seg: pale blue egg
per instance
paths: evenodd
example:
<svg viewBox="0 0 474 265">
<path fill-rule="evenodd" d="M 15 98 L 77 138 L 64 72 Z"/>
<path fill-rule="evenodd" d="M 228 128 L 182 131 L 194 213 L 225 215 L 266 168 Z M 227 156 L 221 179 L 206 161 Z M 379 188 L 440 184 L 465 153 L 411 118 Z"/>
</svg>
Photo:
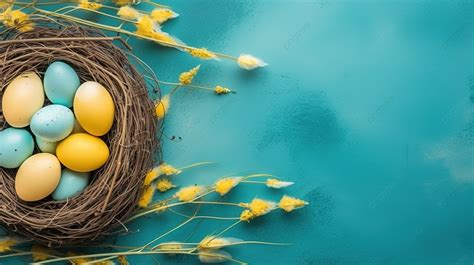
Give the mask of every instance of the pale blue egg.
<svg viewBox="0 0 474 265">
<path fill-rule="evenodd" d="M 89 182 L 90 174 L 89 172 L 83 173 L 77 172 L 67 169 L 63 169 L 62 172 L 60 181 L 56 189 L 52 194 L 52 198 L 57 201 L 65 200 L 73 197 L 80 194 L 87 186 Z"/>
<path fill-rule="evenodd" d="M 61 61 L 56 61 L 49 65 L 45 73 L 44 78 L 44 87 L 46 95 L 51 102 L 55 104 L 59 104 L 68 107 L 72 106 L 74 97 L 77 90 L 80 85 L 80 81 L 78 76 L 75 70 L 69 65 Z"/>
<path fill-rule="evenodd" d="M 34 141 L 32 136 L 27 130 L 23 129 L 12 128 L 8 128 L 0 132 L 0 167 L 9 168 L 17 168 L 29 157 L 33 154 L 34 148 Z"/>
<path fill-rule="evenodd" d="M 46 141 L 52 142 L 56 142 L 61 140 L 65 138 L 72 132 L 74 125 L 74 115 L 72 111 L 66 107 L 59 105 L 50 105 L 41 109 L 33 115 L 31 120 L 30 125 L 32 131 L 37 137 L 41 138 Z"/>
<path fill-rule="evenodd" d="M 36 137 L 35 136 L 37 145 L 40 150 L 45 153 L 56 154 L 56 148 L 58 144 L 58 142 L 54 142 L 48 141 L 40 137 Z"/>
</svg>

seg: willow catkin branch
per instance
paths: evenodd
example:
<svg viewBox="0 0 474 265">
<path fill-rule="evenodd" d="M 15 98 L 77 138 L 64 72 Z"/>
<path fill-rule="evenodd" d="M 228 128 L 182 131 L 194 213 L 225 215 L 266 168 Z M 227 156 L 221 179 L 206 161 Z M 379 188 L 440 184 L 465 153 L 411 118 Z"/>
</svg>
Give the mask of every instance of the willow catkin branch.
<svg viewBox="0 0 474 265">
<path fill-rule="evenodd" d="M 35 203 L 22 202 L 16 195 L 14 185 L 16 170 L 0 168 L 0 225 L 12 232 L 41 244 L 51 247 L 88 244 L 101 239 L 112 232 L 114 228 L 121 227 L 124 220 L 128 219 L 135 210 L 142 189 L 144 176 L 154 162 L 153 156 L 159 152 L 158 140 L 161 135 L 162 126 L 153 115 L 154 104 L 147 93 L 154 91 L 156 99 L 160 97 L 158 83 L 155 75 L 149 67 L 132 55 L 127 53 L 128 47 L 122 42 L 123 49 L 113 43 L 120 38 L 106 36 L 96 30 L 65 21 L 32 16 L 32 20 L 35 24 L 35 29 L 29 32 L 19 33 L 13 29 L 3 30 L 0 36 L 0 99 L 8 84 L 16 77 L 26 72 L 44 73 L 48 65 L 54 61 L 60 60 L 68 63 L 75 69 L 82 81 L 95 81 L 107 88 L 113 98 L 116 111 L 115 122 L 111 130 L 103 139 L 110 147 L 110 158 L 102 168 L 92 174 L 91 182 L 82 194 L 66 201 L 53 201 L 50 197 Z M 2 113 L 0 103 L 0 128 L 8 127 Z M 152 77 L 146 80 L 142 76 Z"/>
</svg>

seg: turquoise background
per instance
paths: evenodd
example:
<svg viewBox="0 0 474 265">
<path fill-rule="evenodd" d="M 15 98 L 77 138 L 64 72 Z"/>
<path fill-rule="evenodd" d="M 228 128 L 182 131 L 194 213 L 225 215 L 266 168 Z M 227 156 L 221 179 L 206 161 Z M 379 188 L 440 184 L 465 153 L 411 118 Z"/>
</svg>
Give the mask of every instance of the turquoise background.
<svg viewBox="0 0 474 265">
<path fill-rule="evenodd" d="M 174 82 L 179 73 L 202 62 L 201 71 L 195 80 L 196 84 L 223 85 L 238 90 L 237 94 L 219 97 L 205 91 L 183 89 L 176 94 L 166 121 L 165 135 L 183 137 L 179 143 L 164 139 L 164 159 L 179 167 L 201 161 L 214 161 L 218 164 L 188 171 L 174 179 L 181 185 L 211 183 L 222 175 L 268 172 L 297 183 L 283 191 L 270 191 L 262 186 L 241 185 L 225 199 L 236 202 L 248 201 L 255 197 L 278 200 L 285 193 L 311 201 L 310 207 L 289 214 L 275 213 L 232 229 L 227 235 L 243 239 L 294 243 L 287 247 L 248 246 L 229 249 L 235 258 L 255 264 L 472 264 L 474 260 L 474 160 L 473 136 L 474 132 L 473 1 L 297 1 L 171 0 L 162 2 L 171 5 L 182 16 L 165 25 L 164 29 L 189 44 L 237 55 L 242 52 L 258 55 L 270 63 L 269 67 L 248 72 L 227 61 L 201 62 L 185 54 L 141 41 L 131 41 L 135 53 L 155 70 L 160 79 Z M 135 233 L 120 238 L 118 243 L 126 245 L 142 245 L 183 219 L 170 214 L 161 214 L 148 217 L 129 226 Z M 230 223 L 197 221 L 164 240 L 183 240 L 198 241 L 207 234 L 220 231 Z M 159 264 L 196 264 L 196 257 L 156 257 Z M 237 216 L 239 211 L 215 206 L 202 209 L 223 216 Z M 134 257 L 131 264 L 152 264 L 152 257 Z M 166 93 L 170 88 L 165 86 L 161 89 Z"/>
</svg>

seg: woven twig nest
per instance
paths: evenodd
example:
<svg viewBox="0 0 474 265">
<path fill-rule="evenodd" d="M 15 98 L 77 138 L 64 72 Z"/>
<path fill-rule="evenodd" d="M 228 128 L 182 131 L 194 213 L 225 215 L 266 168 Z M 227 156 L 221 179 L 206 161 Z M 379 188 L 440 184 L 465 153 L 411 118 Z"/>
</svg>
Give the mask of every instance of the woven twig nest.
<svg viewBox="0 0 474 265">
<path fill-rule="evenodd" d="M 127 52 L 126 44 L 122 42 L 123 48 L 119 48 L 117 38 L 107 37 L 93 29 L 80 26 L 64 21 L 59 21 L 42 18 L 33 18 L 35 29 L 28 32 L 20 33 L 14 29 L 8 29 L 0 33 L 0 99 L 4 90 L 11 80 L 23 73 L 33 71 L 42 76 L 48 65 L 54 61 L 60 60 L 69 63 L 76 71 L 82 81 L 95 81 L 107 88 L 113 98 L 116 112 L 113 128 L 103 139 L 110 147 L 110 156 L 105 166 L 93 173 L 91 182 L 83 193 L 67 201 L 54 201 L 50 197 L 38 202 L 30 203 L 21 201 L 16 194 L 14 184 L 16 170 L 0 169 L 0 225 L 14 233 L 50 247 L 84 244 L 99 240 L 121 226 L 123 221 L 136 209 L 146 171 L 152 166 L 154 154 L 157 150 L 157 126 L 153 109 L 154 105 L 148 95 L 148 91 L 159 92 L 157 80 L 152 71 Z M 0 129 L 5 129 L 7 126 L 0 107 Z"/>
</svg>

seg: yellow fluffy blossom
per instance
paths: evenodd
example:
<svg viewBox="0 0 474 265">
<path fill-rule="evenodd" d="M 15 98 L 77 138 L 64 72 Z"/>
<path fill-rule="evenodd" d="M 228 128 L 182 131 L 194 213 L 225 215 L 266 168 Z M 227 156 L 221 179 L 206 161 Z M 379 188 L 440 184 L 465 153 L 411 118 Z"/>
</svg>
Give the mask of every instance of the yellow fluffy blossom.
<svg viewBox="0 0 474 265">
<path fill-rule="evenodd" d="M 242 242 L 242 240 L 241 239 L 226 237 L 207 236 L 199 243 L 198 248 L 201 249 L 219 249 L 224 247 L 235 243 Z"/>
<path fill-rule="evenodd" d="M 136 32 L 138 35 L 154 39 L 158 41 L 159 42 L 166 42 L 160 44 L 164 45 L 169 45 L 176 44 L 176 40 L 175 40 L 167 33 L 163 32 L 160 28 L 155 25 L 155 23 L 151 17 L 147 15 L 143 15 L 145 16 L 140 17 L 137 22 L 136 25 L 137 29 Z"/>
<path fill-rule="evenodd" d="M 200 65 L 197 66 L 186 72 L 181 73 L 179 77 L 180 84 L 187 85 L 191 84 L 193 79 L 199 71 L 200 67 Z"/>
<path fill-rule="evenodd" d="M 188 53 L 194 57 L 195 57 L 206 60 L 212 59 L 216 59 L 217 58 L 216 54 L 215 54 L 211 52 L 205 48 L 193 48 L 185 50 L 188 52 Z"/>
<path fill-rule="evenodd" d="M 129 264 L 128 260 L 126 256 L 118 256 L 117 259 L 120 265 L 129 265 Z"/>
<path fill-rule="evenodd" d="M 278 189 L 290 186 L 294 184 L 294 182 L 291 182 L 281 181 L 277 179 L 267 179 L 266 184 L 267 187 L 271 188 Z"/>
<path fill-rule="evenodd" d="M 21 24 L 23 25 L 17 29 L 22 32 L 24 32 L 29 31 L 33 29 L 34 23 L 30 22 L 24 22 L 29 20 L 30 19 L 29 15 L 28 15 L 20 10 L 13 10 L 12 12 L 11 8 L 7 8 L 0 16 L 0 17 L 4 24 L 9 27 L 15 27 Z"/>
<path fill-rule="evenodd" d="M 160 102 L 156 104 L 155 108 L 155 112 L 156 116 L 160 119 L 163 119 L 169 109 L 170 105 L 170 95 L 165 95 L 167 96 L 162 97 Z"/>
<path fill-rule="evenodd" d="M 49 252 L 47 248 L 41 246 L 35 245 L 33 245 L 31 249 L 31 250 L 33 261 L 37 262 L 38 261 L 43 261 L 47 259 L 48 259 L 49 255 L 48 252 Z"/>
<path fill-rule="evenodd" d="M 153 168 L 150 172 L 148 172 L 145 178 L 144 185 L 149 185 L 156 179 L 160 176 L 164 175 L 168 176 L 177 175 L 181 173 L 182 173 L 182 171 L 166 163 L 162 163 L 162 164 L 158 166 Z"/>
<path fill-rule="evenodd" d="M 222 250 L 200 250 L 198 254 L 199 259 L 201 263 L 222 263 L 232 259 L 232 257 L 229 253 Z"/>
<path fill-rule="evenodd" d="M 171 252 L 167 254 L 170 255 L 172 256 L 177 254 L 173 253 L 174 252 L 179 252 L 182 248 L 183 250 L 183 245 L 179 242 L 166 242 L 168 243 L 163 243 L 157 246 L 157 250 L 158 249 L 163 252 Z"/>
<path fill-rule="evenodd" d="M 169 179 L 165 178 L 160 178 L 157 183 L 156 186 L 157 190 L 159 190 L 161 192 L 165 192 L 175 187 L 176 187 Z"/>
<path fill-rule="evenodd" d="M 160 169 L 159 165 L 158 167 L 155 167 L 150 171 L 146 174 L 144 184 L 146 186 L 150 185 L 153 181 L 161 175 Z"/>
<path fill-rule="evenodd" d="M 185 187 L 178 191 L 175 195 L 175 197 L 179 199 L 179 201 L 185 202 L 189 202 L 195 200 L 203 191 L 203 187 L 201 186 L 187 186 L 189 187 Z"/>
<path fill-rule="evenodd" d="M 279 208 L 280 208 L 287 212 L 290 212 L 296 209 L 298 209 L 304 207 L 304 206 L 309 204 L 309 203 L 303 200 L 285 195 L 284 195 L 280 201 L 279 204 Z"/>
<path fill-rule="evenodd" d="M 175 18 L 179 16 L 178 14 L 169 9 L 163 8 L 155 8 L 151 13 L 151 18 L 156 22 L 160 24 L 161 24 L 169 20 L 170 19 Z"/>
<path fill-rule="evenodd" d="M 277 204 L 274 202 L 269 201 L 256 198 L 255 197 L 250 204 L 247 204 L 247 206 L 255 217 L 262 216 L 275 209 Z"/>
<path fill-rule="evenodd" d="M 92 261 L 91 260 L 86 258 L 71 258 L 79 255 L 73 252 L 69 252 L 65 255 L 67 255 L 67 257 L 71 257 L 70 262 L 75 265 L 82 265 L 87 264 Z"/>
<path fill-rule="evenodd" d="M 99 3 L 95 2 L 91 2 L 88 0 L 79 0 L 79 7 L 87 9 L 96 10 L 101 9 L 103 5 Z"/>
<path fill-rule="evenodd" d="M 116 5 L 121 6 L 132 4 L 136 4 L 135 3 L 136 0 L 113 0 L 113 1 Z"/>
<path fill-rule="evenodd" d="M 141 196 L 138 203 L 139 207 L 144 208 L 148 207 L 152 200 L 155 192 L 155 186 L 153 185 L 149 185 L 151 186 L 146 187 Z"/>
<path fill-rule="evenodd" d="M 0 253 L 6 252 L 11 250 L 11 247 L 17 244 L 18 242 L 18 241 L 12 238 L 2 238 L 4 239 L 0 239 Z"/>
<path fill-rule="evenodd" d="M 214 90 L 216 94 L 220 95 L 225 94 L 227 94 L 233 92 L 229 89 L 218 85 L 219 86 L 216 86 Z"/>
<path fill-rule="evenodd" d="M 124 19 L 135 20 L 139 18 L 141 14 L 140 13 L 139 11 L 134 8 L 127 5 L 125 6 L 120 7 L 117 13 L 117 15 Z"/>
<path fill-rule="evenodd" d="M 163 163 L 160 165 L 162 174 L 168 176 L 174 175 L 178 175 L 178 174 L 182 173 L 182 171 L 168 164 L 164 163 Z"/>
<path fill-rule="evenodd" d="M 251 222 L 249 221 L 255 217 L 253 213 L 249 210 L 245 210 L 241 213 L 240 218 L 240 220 L 242 221 Z"/>
<path fill-rule="evenodd" d="M 221 195 L 222 196 L 223 196 L 229 192 L 236 186 L 238 185 L 242 178 L 240 177 L 227 177 L 229 178 L 224 178 L 217 181 L 214 186 L 215 186 L 215 191 Z"/>
<path fill-rule="evenodd" d="M 242 54 L 238 57 L 237 61 L 238 65 L 242 68 L 247 70 L 251 70 L 260 67 L 264 67 L 269 65 L 260 59 L 248 54 Z"/>
</svg>

